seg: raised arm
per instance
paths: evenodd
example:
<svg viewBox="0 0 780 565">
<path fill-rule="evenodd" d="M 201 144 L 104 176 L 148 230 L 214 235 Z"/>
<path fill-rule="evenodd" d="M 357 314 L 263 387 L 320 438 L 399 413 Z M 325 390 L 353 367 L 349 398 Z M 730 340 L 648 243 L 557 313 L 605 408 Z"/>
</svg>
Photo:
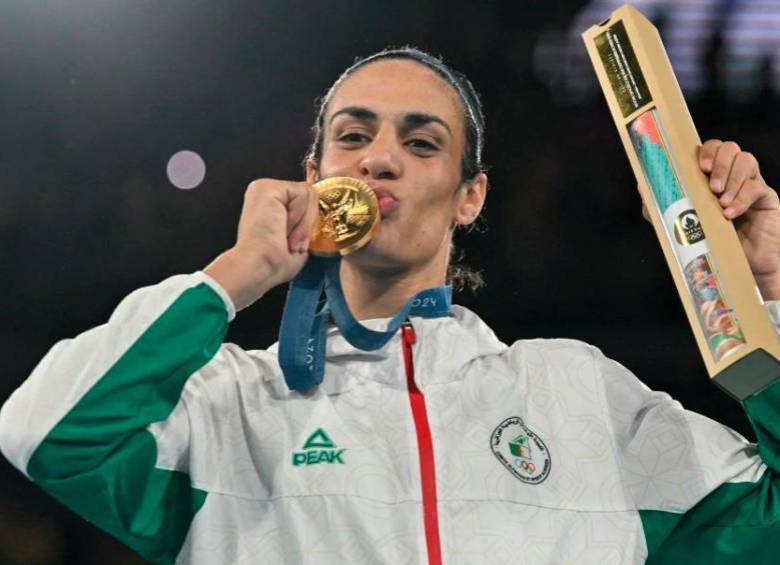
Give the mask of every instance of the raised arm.
<svg viewBox="0 0 780 565">
<path fill-rule="evenodd" d="M 160 284 L 138 290 L 121 302 L 107 323 L 55 345 L 0 410 L 0 450 L 21 471 L 58 500 L 154 562 L 167 563 L 174 561 L 193 519 L 208 494 L 192 486 L 188 470 L 190 410 L 175 411 L 188 380 L 216 357 L 235 310 L 248 306 L 269 289 L 292 278 L 305 263 L 307 239 L 317 210 L 314 190 L 307 184 L 267 180 L 253 182 L 247 190 L 236 245 L 216 259 L 204 272 L 172 277 Z M 161 453 L 160 430 L 164 428 L 166 453 Z"/>
<path fill-rule="evenodd" d="M 780 491 L 778 450 L 780 446 L 780 381 L 748 399 L 743 404 L 758 437 L 758 445 L 752 444 L 727 427 L 701 415 L 685 410 L 665 393 L 651 391 L 623 366 L 596 353 L 596 368 L 603 380 L 606 400 L 618 450 L 618 462 L 625 491 L 640 516 L 648 553 L 648 563 L 730 563 L 734 562 L 771 563 L 776 559 L 776 549 L 771 541 L 780 534 L 780 507 L 777 502 Z"/>
<path fill-rule="evenodd" d="M 218 352 L 233 312 L 228 298 L 204 273 L 175 276 L 156 286 L 139 289 L 122 301 L 106 324 L 55 345 L 0 410 L 0 447 L 5 456 L 21 471 L 52 496 L 154 562 L 171 562 L 185 536 L 192 518 L 204 500 L 206 494 L 190 487 L 188 474 L 157 469 L 158 446 L 148 426 L 167 419 L 177 403 L 186 381 Z M 186 456 L 188 444 L 177 447 L 182 457 Z M 176 422 L 179 427 L 188 427 L 187 419 Z M 187 438 L 186 430 L 180 430 L 176 437 Z"/>
</svg>

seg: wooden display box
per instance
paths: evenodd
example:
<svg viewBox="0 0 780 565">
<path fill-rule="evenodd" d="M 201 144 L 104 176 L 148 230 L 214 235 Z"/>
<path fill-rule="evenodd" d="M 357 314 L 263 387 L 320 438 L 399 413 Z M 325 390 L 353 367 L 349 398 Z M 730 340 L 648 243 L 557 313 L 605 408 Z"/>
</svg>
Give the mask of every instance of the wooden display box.
<svg viewBox="0 0 780 565">
<path fill-rule="evenodd" d="M 770 320 L 732 223 L 723 216 L 721 207 L 708 185 L 708 178 L 700 169 L 697 158 L 701 142 L 657 30 L 636 8 L 624 5 L 612 13 L 609 19 L 588 29 L 582 36 L 638 182 L 641 196 L 647 208 L 709 374 L 716 384 L 738 400 L 743 400 L 772 383 L 780 374 L 780 341 Z"/>
</svg>

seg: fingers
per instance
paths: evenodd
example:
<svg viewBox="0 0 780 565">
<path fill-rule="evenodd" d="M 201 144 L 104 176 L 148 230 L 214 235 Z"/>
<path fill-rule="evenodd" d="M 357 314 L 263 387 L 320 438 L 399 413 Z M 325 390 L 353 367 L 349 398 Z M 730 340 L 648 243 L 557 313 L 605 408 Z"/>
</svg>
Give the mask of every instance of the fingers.
<svg viewBox="0 0 780 565">
<path fill-rule="evenodd" d="M 712 172 L 712 168 L 718 147 L 724 143 L 720 140 L 716 139 L 712 139 L 705 142 L 700 149 L 699 154 L 699 163 L 702 170 L 706 173 Z"/>
<path fill-rule="evenodd" d="M 763 182 L 756 159 L 751 153 L 743 151 L 735 142 L 712 139 L 703 144 L 699 153 L 699 163 L 702 171 L 710 173 L 709 185 L 713 193 L 717 195 L 725 217 L 729 219 L 736 219 L 751 208 L 757 210 L 777 208 L 777 194 Z"/>
<path fill-rule="evenodd" d="M 745 152 L 740 152 L 736 156 L 725 184 L 725 188 L 720 197 L 720 202 L 723 207 L 728 206 L 737 196 L 746 181 L 759 177 L 758 172 L 758 164 L 755 158 L 752 154 Z"/>
<path fill-rule="evenodd" d="M 733 200 L 724 210 L 724 215 L 729 219 L 734 219 L 740 216 L 750 209 L 757 210 L 777 210 L 780 206 L 780 200 L 776 192 L 772 189 L 760 178 L 754 178 L 745 181 Z"/>
<path fill-rule="evenodd" d="M 320 210 L 320 204 L 318 195 L 314 188 L 309 183 L 302 183 L 308 193 L 307 205 L 306 212 L 300 222 L 301 226 L 303 242 L 305 243 L 304 247 L 304 251 L 308 250 L 309 244 L 318 221 Z"/>
<path fill-rule="evenodd" d="M 288 236 L 288 244 L 290 252 L 303 253 L 307 251 L 313 223 L 317 213 L 317 197 L 310 185 L 301 182 L 299 183 L 289 183 L 287 190 L 288 204 L 288 220 L 287 224 Z"/>
<path fill-rule="evenodd" d="M 730 141 L 720 144 L 717 148 L 712 165 L 712 169 L 710 177 L 710 188 L 717 194 L 723 193 L 726 187 L 732 167 L 737 156 L 741 152 L 740 147 L 735 143 Z"/>
<path fill-rule="evenodd" d="M 644 219 L 649 222 L 652 223 L 648 210 L 638 184 L 636 188 L 638 193 L 639 193 L 642 204 L 641 212 Z"/>
<path fill-rule="evenodd" d="M 644 219 L 649 222 L 652 223 L 647 207 L 643 201 L 642 205 L 642 209 L 641 212 Z"/>
</svg>

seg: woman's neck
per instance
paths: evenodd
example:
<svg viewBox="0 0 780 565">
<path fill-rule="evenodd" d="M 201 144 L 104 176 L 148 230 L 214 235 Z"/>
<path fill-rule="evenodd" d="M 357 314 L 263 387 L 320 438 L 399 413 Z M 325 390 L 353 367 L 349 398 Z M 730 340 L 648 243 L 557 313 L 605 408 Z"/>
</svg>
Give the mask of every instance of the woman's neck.
<svg viewBox="0 0 780 565">
<path fill-rule="evenodd" d="M 391 317 L 398 313 L 409 299 L 426 289 L 445 285 L 446 262 L 443 267 L 435 262 L 416 268 L 395 272 L 378 272 L 359 267 L 349 261 L 341 261 L 341 281 L 346 300 L 353 315 L 359 320 Z"/>
</svg>

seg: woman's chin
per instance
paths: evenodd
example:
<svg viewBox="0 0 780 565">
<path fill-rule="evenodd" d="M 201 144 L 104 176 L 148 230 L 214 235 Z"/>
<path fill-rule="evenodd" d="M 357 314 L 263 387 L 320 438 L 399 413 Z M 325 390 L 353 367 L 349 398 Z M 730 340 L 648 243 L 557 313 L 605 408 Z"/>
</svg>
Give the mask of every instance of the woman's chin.
<svg viewBox="0 0 780 565">
<path fill-rule="evenodd" d="M 401 272 L 408 268 L 407 263 L 399 254 L 399 250 L 397 246 L 388 245 L 384 238 L 376 238 L 361 249 L 345 257 L 344 260 L 361 269 L 368 269 L 374 271 L 385 272 L 389 274 Z"/>
</svg>

